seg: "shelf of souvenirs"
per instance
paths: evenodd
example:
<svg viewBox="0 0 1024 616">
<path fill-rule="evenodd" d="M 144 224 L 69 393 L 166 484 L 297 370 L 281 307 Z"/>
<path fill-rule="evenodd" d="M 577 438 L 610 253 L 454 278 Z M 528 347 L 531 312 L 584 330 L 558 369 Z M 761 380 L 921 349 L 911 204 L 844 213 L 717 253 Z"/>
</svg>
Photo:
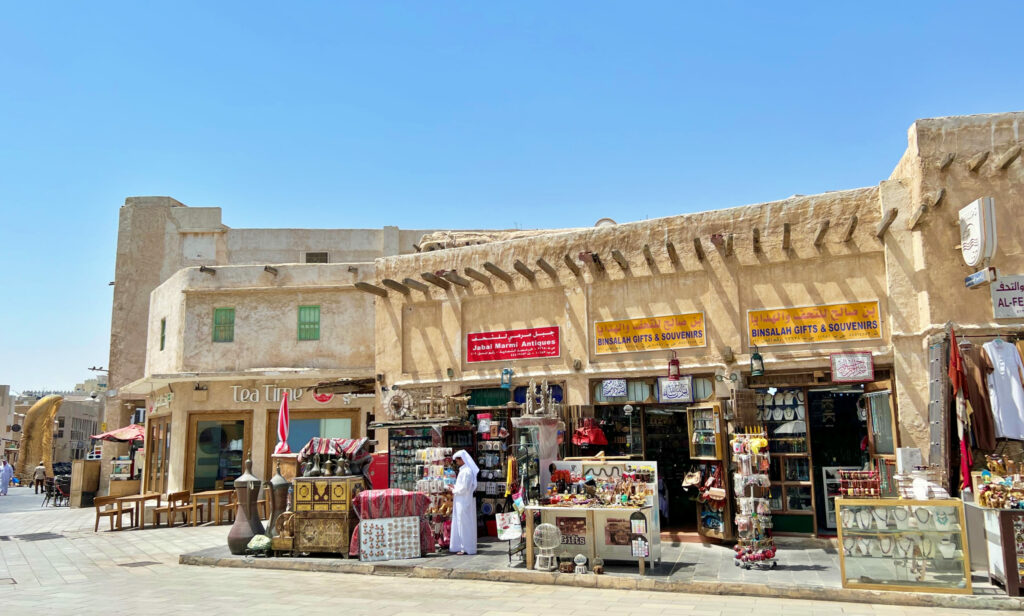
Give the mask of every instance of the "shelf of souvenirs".
<svg viewBox="0 0 1024 616">
<path fill-rule="evenodd" d="M 874 535 L 900 536 L 905 535 L 910 536 L 922 534 L 957 535 L 961 530 L 959 524 L 957 524 L 948 529 L 877 529 L 843 528 L 841 532 L 845 535 L 869 536 Z"/>
</svg>

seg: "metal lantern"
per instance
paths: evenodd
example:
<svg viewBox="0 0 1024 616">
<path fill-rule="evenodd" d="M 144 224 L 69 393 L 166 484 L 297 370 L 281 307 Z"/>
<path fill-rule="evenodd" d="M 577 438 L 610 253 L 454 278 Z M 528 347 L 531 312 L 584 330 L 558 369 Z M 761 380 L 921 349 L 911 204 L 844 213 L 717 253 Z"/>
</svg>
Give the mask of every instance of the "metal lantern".
<svg viewBox="0 0 1024 616">
<path fill-rule="evenodd" d="M 680 365 L 675 351 L 672 351 L 672 355 L 668 363 L 668 375 L 667 377 L 669 381 L 678 381 L 680 378 Z"/>
<path fill-rule="evenodd" d="M 751 376 L 760 376 L 764 374 L 764 363 L 763 358 L 758 351 L 758 348 L 755 344 L 753 354 L 751 355 L 750 362 Z"/>
<path fill-rule="evenodd" d="M 504 368 L 501 373 L 501 377 L 500 384 L 501 388 L 506 389 L 511 389 L 511 379 L 514 374 L 512 368 Z"/>
</svg>

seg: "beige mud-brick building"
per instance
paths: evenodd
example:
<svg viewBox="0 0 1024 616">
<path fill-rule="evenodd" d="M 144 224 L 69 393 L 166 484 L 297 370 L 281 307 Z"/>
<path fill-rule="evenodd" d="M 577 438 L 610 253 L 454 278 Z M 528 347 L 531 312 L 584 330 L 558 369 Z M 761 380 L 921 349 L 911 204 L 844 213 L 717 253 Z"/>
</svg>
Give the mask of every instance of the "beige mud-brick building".
<svg viewBox="0 0 1024 616">
<path fill-rule="evenodd" d="M 170 421 L 171 406 L 187 405 L 194 423 L 202 412 L 210 415 L 210 428 L 225 440 L 224 447 L 238 445 L 220 426 L 235 426 L 233 416 L 239 412 L 256 414 L 243 423 L 243 445 L 258 442 L 257 457 L 262 447 L 265 418 L 260 414 L 277 403 L 266 404 L 266 394 L 261 395 L 259 413 L 250 394 L 242 406 L 224 400 L 218 388 L 235 386 L 259 389 L 267 385 L 286 386 L 281 377 L 303 373 L 306 385 L 351 374 L 372 378 L 372 308 L 368 298 L 344 299 L 344 291 L 363 276 L 375 258 L 415 251 L 414 244 L 432 230 L 368 229 L 234 229 L 222 224 L 220 207 L 187 207 L 169 197 L 130 197 L 120 211 L 112 319 L 107 400 L 103 422 L 108 430 L 123 426 L 148 409 L 162 422 L 147 422 L 152 445 L 147 453 L 183 463 L 189 448 L 166 450 L 172 444 L 187 441 L 190 420 Z M 317 305 L 318 301 L 325 340 L 296 342 L 297 305 Z M 216 308 L 234 308 L 232 321 L 237 327 L 235 341 L 213 343 L 211 328 Z M 105 443 L 101 493 L 107 490 L 111 457 L 128 454 L 127 444 Z M 186 470 L 180 467 L 158 487 L 176 489 L 184 485 Z M 280 326 L 293 335 L 289 346 L 274 334 Z M 191 404 L 198 386 L 208 390 L 206 401 Z M 262 471 L 264 462 L 258 458 L 255 467 Z M 226 412 L 227 420 L 212 417 Z M 159 336 L 161 320 L 167 330 Z M 265 266 L 278 269 L 275 276 Z"/>
<path fill-rule="evenodd" d="M 991 263 L 1005 274 L 1024 274 L 1021 214 L 1024 203 L 1024 162 L 1020 157 L 1024 113 L 917 120 L 908 131 L 908 146 L 889 177 L 873 186 L 727 209 L 424 253 L 388 256 L 377 260 L 376 321 L 376 371 L 390 390 L 440 386 L 449 394 L 468 392 L 493 402 L 503 369 L 514 370 L 514 387 L 545 380 L 562 388 L 567 405 L 584 405 L 610 429 L 627 433 L 628 453 L 659 456 L 659 467 L 685 471 L 696 463 L 683 453 L 692 435 L 670 447 L 653 441 L 675 430 L 686 434 L 685 407 L 661 399 L 658 389 L 673 347 L 684 375 L 692 376 L 694 402 L 724 399 L 732 387 L 756 388 L 781 449 L 772 492 L 780 531 L 813 532 L 834 523 L 824 491 L 828 469 L 860 465 L 867 456 L 889 464 L 896 446 L 920 448 L 931 463 L 944 464 L 949 441 L 929 423 L 944 411 L 929 389 L 930 346 L 941 342 L 947 322 L 968 335 L 1019 331 L 1024 320 L 995 320 L 988 289 L 965 289 L 964 277 L 972 272 L 961 257 L 958 209 L 981 197 L 995 198 L 999 248 Z M 552 356 L 488 360 L 490 350 L 479 354 L 475 334 L 532 335 L 558 327 L 558 352 Z M 608 331 L 642 331 L 655 317 L 700 315 L 701 334 L 660 345 L 641 342 L 615 344 Z M 831 355 L 869 354 L 874 367 L 866 383 L 835 383 Z M 775 332 L 763 325 L 791 317 L 826 331 L 816 334 Z M 605 382 L 626 380 L 627 394 L 608 397 Z M 751 377 L 751 360 L 756 351 L 764 359 L 764 375 Z M 763 402 L 769 386 L 781 397 Z M 444 274 L 440 285 L 424 274 Z"/>
</svg>

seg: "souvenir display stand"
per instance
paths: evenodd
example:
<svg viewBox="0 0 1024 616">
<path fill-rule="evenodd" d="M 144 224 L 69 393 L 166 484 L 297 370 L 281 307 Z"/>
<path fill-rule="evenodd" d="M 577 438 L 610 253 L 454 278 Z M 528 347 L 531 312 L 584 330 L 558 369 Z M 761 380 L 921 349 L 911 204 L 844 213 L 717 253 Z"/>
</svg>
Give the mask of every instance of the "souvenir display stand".
<svg viewBox="0 0 1024 616">
<path fill-rule="evenodd" d="M 429 506 L 426 515 L 433 536 L 443 548 L 448 545 L 449 533 L 445 533 L 445 525 L 450 522 L 453 508 L 453 500 L 450 487 L 455 485 L 456 475 L 452 462 L 453 449 L 448 447 L 427 447 L 415 451 L 415 475 L 420 478 L 415 483 L 415 492 L 422 493 L 429 498 Z"/>
<path fill-rule="evenodd" d="M 569 459 L 554 463 L 555 473 L 540 504 L 526 507 L 526 537 L 532 537 L 534 530 L 534 514 L 539 513 L 541 523 L 553 524 L 560 531 L 561 545 L 556 550 L 556 556 L 571 559 L 582 553 L 592 567 L 596 559 L 607 561 L 631 561 L 646 560 L 645 565 L 653 567 L 661 561 L 659 505 L 657 466 L 655 462 L 605 459 Z M 527 540 L 526 566 L 532 569 L 534 565 L 533 544 Z"/>
<path fill-rule="evenodd" d="M 565 424 L 560 419 L 551 417 L 522 416 L 511 419 L 515 432 L 514 439 L 515 447 L 514 451 L 517 464 L 520 468 L 519 474 L 523 485 L 523 502 L 528 503 L 536 503 L 542 496 L 542 492 L 550 481 L 550 464 L 559 458 L 558 433 L 565 430 Z"/>
<path fill-rule="evenodd" d="M 772 513 L 768 496 L 770 487 L 769 472 L 771 460 L 769 450 L 769 442 L 766 432 L 760 428 L 748 428 L 746 432 L 734 434 L 731 444 L 735 474 L 733 480 L 737 510 L 735 518 L 738 539 L 735 549 L 735 565 L 747 568 L 773 568 L 777 567 L 776 548 L 772 534 Z"/>
<path fill-rule="evenodd" d="M 1009 596 L 1022 596 L 1022 587 L 1024 587 L 1024 509 L 990 509 L 984 509 L 985 533 L 987 552 L 987 567 L 989 580 L 1003 587 Z"/>
<path fill-rule="evenodd" d="M 721 404 L 714 403 L 693 405 L 686 410 L 689 436 L 689 456 L 691 461 L 698 462 L 708 471 L 701 474 L 702 482 L 694 487 L 698 488 L 697 509 L 698 532 L 701 536 L 721 540 L 729 540 L 733 538 L 731 521 L 733 513 L 729 497 L 729 475 L 725 456 L 728 450 L 726 446 L 726 423 L 722 415 Z"/>
<path fill-rule="evenodd" d="M 968 545 L 965 530 L 963 503 L 958 499 L 919 500 L 846 498 L 836 498 L 842 584 L 844 588 L 963 594 L 972 594 Z"/>
</svg>

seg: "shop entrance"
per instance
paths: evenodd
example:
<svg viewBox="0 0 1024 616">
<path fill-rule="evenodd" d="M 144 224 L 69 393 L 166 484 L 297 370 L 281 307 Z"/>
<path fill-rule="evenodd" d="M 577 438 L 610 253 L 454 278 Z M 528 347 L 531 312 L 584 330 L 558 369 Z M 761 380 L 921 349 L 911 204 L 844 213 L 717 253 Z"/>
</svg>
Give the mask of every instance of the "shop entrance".
<svg viewBox="0 0 1024 616">
<path fill-rule="evenodd" d="M 243 472 L 246 451 L 250 451 L 251 443 L 251 413 L 192 413 L 189 417 L 189 446 L 186 467 L 187 475 L 185 485 L 194 492 L 217 489 L 229 489 L 233 487 L 233 480 Z"/>
<path fill-rule="evenodd" d="M 868 462 L 866 416 L 859 403 L 864 389 L 860 386 L 808 389 L 809 426 L 813 441 L 811 464 L 816 473 L 814 484 L 814 507 L 819 535 L 834 534 L 836 529 L 835 499 L 839 494 L 840 481 L 838 472 L 843 469 L 858 470 L 865 469 Z"/>
<path fill-rule="evenodd" d="M 644 410 L 645 458 L 657 462 L 660 484 L 659 489 L 663 532 L 696 532 L 697 526 L 696 488 L 684 489 L 683 481 L 693 465 L 689 453 L 689 436 L 686 411 L 682 408 L 650 407 Z"/>
</svg>

